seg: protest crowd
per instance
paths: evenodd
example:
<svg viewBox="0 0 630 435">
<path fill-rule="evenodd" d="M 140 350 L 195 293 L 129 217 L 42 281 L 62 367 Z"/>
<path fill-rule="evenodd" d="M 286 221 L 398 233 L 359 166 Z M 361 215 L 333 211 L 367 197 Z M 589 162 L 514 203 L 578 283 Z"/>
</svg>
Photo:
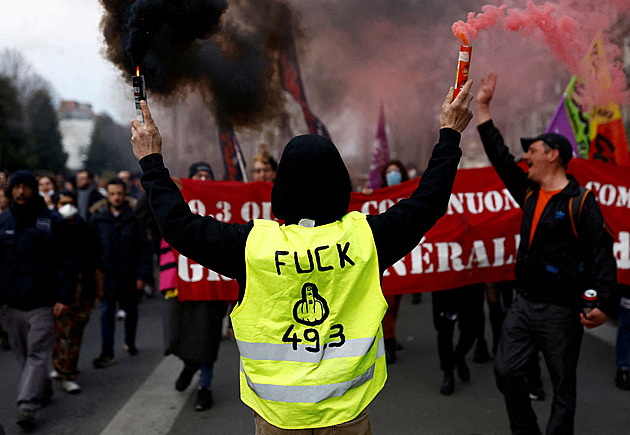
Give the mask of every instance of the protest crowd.
<svg viewBox="0 0 630 435">
<path fill-rule="evenodd" d="M 376 190 L 350 184 L 350 176 L 334 144 L 323 135 L 298 136 L 288 143 L 278 163 L 263 145 L 252 161 L 253 186 L 270 196 L 272 217 L 259 213 L 235 225 L 215 219 L 210 213 L 193 213 L 185 201 L 214 185 L 215 173 L 208 162 L 191 163 L 188 176 L 171 178 L 161 155 L 162 140 L 146 103 L 141 106 L 147 125 L 133 121 L 133 149 L 143 171 L 123 167 L 114 179 L 102 180 L 86 168 L 66 179 L 58 174 L 23 169 L 0 175 L 0 289 L 2 350 L 14 352 L 22 369 L 18 387 L 17 422 L 25 431 L 37 428 L 37 412 L 51 400 L 55 389 L 74 395 L 82 392 L 78 358 L 92 358 L 92 367 L 99 371 L 118 363 L 115 348 L 134 356 L 143 350 L 137 339 L 141 298 L 159 291 L 164 303 L 164 352 L 181 358 L 181 371 L 168 380 L 178 392 L 188 389 L 196 372 L 200 373 L 194 409 L 201 412 L 212 408 L 213 368 L 223 336 L 236 341 L 241 357 L 241 399 L 254 410 L 256 433 L 272 434 L 331 427 L 351 433 L 372 433 L 368 405 L 386 384 L 387 370 L 396 370 L 396 351 L 404 348 L 396 338 L 397 313 L 403 293 L 418 294 L 427 289 L 401 290 L 387 284 L 399 261 L 423 243 L 425 234 L 454 206 L 449 203 L 460 157 L 459 138 L 472 117 L 470 81 L 456 99 L 450 91 L 441 110 L 439 141 L 419 182 L 409 177 L 404 164 L 393 159 L 379 167 L 380 183 Z M 562 135 L 550 134 L 521 139 L 527 171 L 517 164 L 492 121 L 489 109 L 497 79 L 492 73 L 483 79 L 475 92 L 478 129 L 488 157 L 519 209 L 520 239 L 514 272 L 492 282 L 484 274 L 470 274 L 457 285 L 430 289 L 437 354 L 444 377 L 437 394 L 453 395 L 456 381 L 468 384 L 471 378 L 466 355 L 473 349 L 472 362 L 483 363 L 494 359 L 497 389 L 504 396 L 511 432 L 521 434 L 542 433 L 529 401 L 546 399 L 539 372 L 545 366 L 553 383 L 548 433 L 573 434 L 576 395 L 576 368 L 583 331 L 613 318 L 618 326 L 615 383 L 619 389 L 630 390 L 630 313 L 628 286 L 618 285 L 612 235 L 593 195 L 581 187 L 566 168 L 572 156 L 570 145 Z M 227 290 L 184 281 L 177 270 L 182 254 L 211 274 L 234 279 Z M 378 191 L 402 185 L 409 185 L 405 198 L 376 213 L 352 211 L 351 194 L 367 204 Z M 96 308 L 100 314 L 101 352 L 97 355 L 81 355 L 82 334 Z M 260 310 L 263 301 L 272 299 L 289 310 Z M 583 292 L 595 288 L 598 303 L 584 303 Z M 573 216 L 571 201 L 580 201 L 580 215 Z M 485 333 L 486 319 L 490 326 L 489 347 Z M 464 217 L 461 226 L 475 229 Z M 123 328 L 116 335 L 117 318 Z"/>
</svg>

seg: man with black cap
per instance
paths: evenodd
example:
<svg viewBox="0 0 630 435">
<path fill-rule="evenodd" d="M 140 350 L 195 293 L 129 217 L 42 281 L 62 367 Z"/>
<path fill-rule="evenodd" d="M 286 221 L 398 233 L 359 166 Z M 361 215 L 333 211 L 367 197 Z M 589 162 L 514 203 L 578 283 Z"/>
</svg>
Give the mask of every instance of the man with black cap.
<svg viewBox="0 0 630 435">
<path fill-rule="evenodd" d="M 537 137 L 520 139 L 525 153 L 523 159 L 529 168 L 527 173 L 518 166 L 491 119 L 489 105 L 496 87 L 496 74 L 489 74 L 482 82 L 477 98 L 478 129 L 486 152 L 494 168 L 523 211 L 519 246 L 515 268 L 517 296 L 505 319 L 495 363 L 496 384 L 504 396 L 512 432 L 516 434 L 536 434 L 541 432 L 528 395 L 526 378 L 527 366 L 542 352 L 552 381 L 554 396 L 546 434 L 572 434 L 573 430 L 576 400 L 576 371 L 583 329 L 601 325 L 614 308 L 613 291 L 616 284 L 616 264 L 612 250 L 613 239 L 593 195 L 582 189 L 574 177 L 567 173 L 567 165 L 572 157 L 572 145 L 563 135 L 548 132 Z M 582 295 L 586 289 L 596 289 L 599 295 L 599 306 L 585 315 L 582 311 Z M 573 201 L 581 202 L 580 213 L 574 213 Z"/>
<path fill-rule="evenodd" d="M 440 121 L 440 140 L 415 192 L 380 215 L 369 216 L 356 212 L 348 212 L 351 189 L 349 173 L 335 145 L 324 136 L 308 135 L 294 137 L 283 150 L 271 196 L 272 212 L 283 224 L 269 220 L 255 220 L 243 225 L 223 223 L 210 216 L 203 217 L 192 213 L 163 165 L 161 137 L 145 102 L 140 102 L 146 125 L 132 121 L 133 150 L 144 172 L 142 183 L 165 240 L 180 253 L 225 276 L 236 279 L 240 288 L 239 301 L 231 315 L 234 333 L 240 353 L 240 377 L 241 399 L 255 411 L 256 434 L 292 434 L 294 429 L 334 428 L 335 433 L 372 433 L 367 406 L 383 387 L 386 379 L 385 351 L 381 322 L 387 306 L 380 285 L 383 272 L 415 247 L 424 235 L 446 212 L 461 153 L 459 141 L 472 116 L 469 106 L 472 96 L 469 81 L 454 101 L 451 89 L 442 106 Z"/>
<path fill-rule="evenodd" d="M 0 215 L 0 302 L 3 322 L 9 334 L 10 343 L 22 368 L 18 389 L 18 424 L 28 431 L 35 426 L 35 412 L 49 401 L 52 394 L 48 370 L 51 359 L 54 332 L 53 311 L 56 315 L 66 312 L 72 296 L 68 286 L 63 286 L 62 259 L 63 218 L 55 211 L 49 210 L 41 196 L 37 194 L 38 186 L 35 176 L 28 170 L 19 170 L 11 175 L 9 185 L 10 209 Z"/>
</svg>

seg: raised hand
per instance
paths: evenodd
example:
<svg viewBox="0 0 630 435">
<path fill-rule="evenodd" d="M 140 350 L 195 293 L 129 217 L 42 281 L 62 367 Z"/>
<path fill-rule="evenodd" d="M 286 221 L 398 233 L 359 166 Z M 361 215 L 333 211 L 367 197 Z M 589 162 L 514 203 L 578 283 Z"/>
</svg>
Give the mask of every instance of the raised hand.
<svg viewBox="0 0 630 435">
<path fill-rule="evenodd" d="M 440 125 L 441 128 L 451 128 L 461 133 L 466 128 L 473 116 L 473 114 L 469 106 L 474 96 L 470 91 L 473 81 L 469 80 L 461 90 L 457 97 L 453 100 L 454 88 L 451 87 L 441 108 Z"/>
<path fill-rule="evenodd" d="M 131 121 L 132 129 L 132 136 L 131 141 L 134 155 L 138 160 L 142 159 L 146 155 L 155 153 L 162 154 L 162 139 L 157 126 L 152 117 L 146 101 L 141 101 L 140 103 L 143 116 L 145 121 L 144 125 L 135 119 Z"/>
</svg>

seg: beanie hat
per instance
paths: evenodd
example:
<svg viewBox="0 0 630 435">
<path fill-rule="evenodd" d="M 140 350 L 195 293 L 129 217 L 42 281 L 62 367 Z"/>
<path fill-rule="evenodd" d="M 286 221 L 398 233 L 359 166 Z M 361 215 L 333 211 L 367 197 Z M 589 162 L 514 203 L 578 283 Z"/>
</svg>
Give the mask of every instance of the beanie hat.
<svg viewBox="0 0 630 435">
<path fill-rule="evenodd" d="M 197 172 L 201 171 L 205 171 L 209 173 L 210 173 L 212 179 L 214 179 L 213 171 L 212 171 L 211 167 L 208 163 L 204 162 L 198 162 L 192 164 L 189 169 L 189 178 L 192 178 Z"/>
<path fill-rule="evenodd" d="M 15 185 L 23 184 L 30 187 L 34 192 L 38 192 L 38 182 L 33 173 L 28 170 L 17 170 L 10 176 L 9 183 L 9 191 L 11 191 Z"/>
</svg>

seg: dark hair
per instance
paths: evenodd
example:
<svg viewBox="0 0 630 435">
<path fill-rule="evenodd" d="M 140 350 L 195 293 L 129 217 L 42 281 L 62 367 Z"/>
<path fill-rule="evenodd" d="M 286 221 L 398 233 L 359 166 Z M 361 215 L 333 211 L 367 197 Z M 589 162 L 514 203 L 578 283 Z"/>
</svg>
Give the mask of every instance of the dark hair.
<svg viewBox="0 0 630 435">
<path fill-rule="evenodd" d="M 107 182 L 106 186 L 106 190 L 109 185 L 118 185 L 122 186 L 124 191 L 126 192 L 127 186 L 125 182 L 121 179 L 119 178 L 115 178 Z"/>
<path fill-rule="evenodd" d="M 396 165 L 401 173 L 401 183 L 409 180 L 408 172 L 406 168 L 402 162 L 398 160 L 391 160 L 385 164 L 382 169 L 381 174 L 382 183 L 381 187 L 387 187 L 386 174 L 387 168 L 392 165 Z"/>
<path fill-rule="evenodd" d="M 94 173 L 93 173 L 89 170 L 84 168 L 78 171 L 77 170 L 77 174 L 81 173 L 82 172 L 86 172 L 88 176 L 89 179 L 94 179 Z M 75 178 L 76 180 L 76 176 L 75 174 Z"/>
<path fill-rule="evenodd" d="M 55 178 L 55 175 L 51 173 L 44 173 L 37 175 L 36 178 L 39 184 L 39 180 L 43 178 L 48 178 L 51 182 L 54 190 L 56 191 L 58 188 Z"/>
<path fill-rule="evenodd" d="M 77 204 L 77 200 L 76 195 L 73 191 L 66 189 L 62 189 L 54 195 L 54 201 L 56 205 L 62 197 L 70 197 L 72 198 L 75 205 Z"/>
</svg>

